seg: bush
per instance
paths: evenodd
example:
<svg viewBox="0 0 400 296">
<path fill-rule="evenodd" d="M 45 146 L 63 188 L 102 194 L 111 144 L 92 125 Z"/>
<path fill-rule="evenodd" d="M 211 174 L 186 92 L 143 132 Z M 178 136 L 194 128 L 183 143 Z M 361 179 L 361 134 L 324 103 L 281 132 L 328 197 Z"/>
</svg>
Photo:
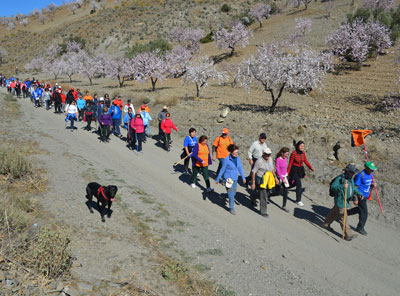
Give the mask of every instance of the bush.
<svg viewBox="0 0 400 296">
<path fill-rule="evenodd" d="M 271 9 L 270 14 L 273 15 L 280 13 L 279 9 L 276 3 L 274 2 L 272 2 L 270 6 L 271 6 Z"/>
<path fill-rule="evenodd" d="M 349 13 L 347 16 L 347 19 L 349 23 L 353 23 L 356 19 L 360 19 L 364 22 L 368 22 L 369 18 L 371 17 L 372 13 L 371 9 L 365 8 L 358 8 L 354 14 Z"/>
<path fill-rule="evenodd" d="M 225 12 L 226 13 L 230 11 L 231 9 L 231 7 L 227 4 L 226 3 L 222 5 L 221 8 L 221 12 Z"/>
<path fill-rule="evenodd" d="M 31 245 L 31 254 L 34 267 L 43 275 L 50 278 L 56 278 L 64 274 L 64 272 L 68 271 L 72 262 L 69 246 L 70 240 L 68 236 L 61 229 L 55 230 L 50 230 L 49 228 L 43 227 L 39 232 L 36 238 Z"/>
<path fill-rule="evenodd" d="M 145 44 L 136 44 L 129 48 L 125 54 L 126 58 L 131 58 L 135 56 L 140 53 L 147 52 L 151 52 L 157 50 L 158 50 L 162 53 L 171 49 L 172 48 L 170 44 L 166 40 L 159 38 L 160 39 L 152 40 Z"/>
<path fill-rule="evenodd" d="M 65 53 L 66 53 L 67 45 L 68 42 L 75 42 L 81 45 L 81 48 L 84 49 L 86 45 L 86 40 L 78 36 L 72 36 L 72 35 L 67 38 L 64 38 L 63 43 L 60 44 L 60 49 L 61 47 L 60 54 L 61 55 Z"/>
<path fill-rule="evenodd" d="M 1 146 L 0 151 L 0 175 L 4 175 L 12 179 L 18 179 L 23 177 L 32 173 L 32 167 L 29 161 L 23 157 L 20 153 L 15 150 L 11 150 Z"/>
<path fill-rule="evenodd" d="M 209 43 L 213 41 L 213 33 L 211 30 L 211 32 L 207 34 L 207 35 L 200 39 L 200 43 L 205 44 L 205 43 Z"/>
</svg>

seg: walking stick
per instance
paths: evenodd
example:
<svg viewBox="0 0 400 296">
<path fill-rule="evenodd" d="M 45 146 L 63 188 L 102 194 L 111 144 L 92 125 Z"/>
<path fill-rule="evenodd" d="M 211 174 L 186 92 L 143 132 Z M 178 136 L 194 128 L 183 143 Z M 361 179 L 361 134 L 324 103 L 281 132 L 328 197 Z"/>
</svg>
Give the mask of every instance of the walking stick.
<svg viewBox="0 0 400 296">
<path fill-rule="evenodd" d="M 347 188 L 345 188 L 345 198 L 344 203 L 345 201 L 344 210 L 344 217 L 343 230 L 342 237 L 344 240 L 345 234 L 346 223 L 347 213 Z M 346 179 L 345 184 L 348 184 Z"/>
<path fill-rule="evenodd" d="M 177 162 L 172 165 L 175 166 L 182 162 L 183 161 L 190 156 L 190 154 L 188 155 L 182 159 L 181 159 Z"/>
<path fill-rule="evenodd" d="M 383 210 L 380 199 L 376 186 L 374 186 L 375 194 L 376 192 L 377 197 L 381 212 L 383 215 Z M 364 142 L 364 149 L 367 160 L 368 162 L 369 160 L 369 158 L 368 153 L 366 148 L 366 144 Z M 371 174 L 373 183 L 375 183 L 373 174 Z"/>
</svg>

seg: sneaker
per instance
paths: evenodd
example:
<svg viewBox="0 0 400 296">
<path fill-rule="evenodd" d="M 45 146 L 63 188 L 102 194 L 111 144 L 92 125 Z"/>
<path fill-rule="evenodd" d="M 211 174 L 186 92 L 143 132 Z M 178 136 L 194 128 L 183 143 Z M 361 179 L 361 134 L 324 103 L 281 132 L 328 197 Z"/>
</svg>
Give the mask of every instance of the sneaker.
<svg viewBox="0 0 400 296">
<path fill-rule="evenodd" d="M 192 188 L 196 188 L 196 187 L 195 183 L 192 183 L 191 186 Z"/>
<path fill-rule="evenodd" d="M 188 171 L 184 171 L 184 175 L 190 175 L 190 172 Z"/>
<path fill-rule="evenodd" d="M 357 237 L 357 234 L 353 234 L 352 236 L 347 236 L 344 238 L 346 241 L 350 241 Z"/>
<path fill-rule="evenodd" d="M 288 213 L 289 213 L 289 211 L 286 207 L 282 207 L 282 210 Z"/>
<path fill-rule="evenodd" d="M 300 200 L 298 203 L 297 201 L 297 205 L 302 206 L 304 206 L 304 202 L 303 204 Z"/>
<path fill-rule="evenodd" d="M 207 188 L 207 192 L 212 192 L 215 190 L 213 188 L 209 187 Z"/>
<path fill-rule="evenodd" d="M 363 229 L 357 229 L 358 232 L 362 235 L 366 236 L 367 234 L 367 232 Z"/>
<path fill-rule="evenodd" d="M 324 223 L 323 224 L 322 222 L 321 227 L 331 232 L 333 232 L 333 228 L 331 226 Z"/>
<path fill-rule="evenodd" d="M 230 209 L 229 211 L 232 215 L 236 215 L 236 213 L 234 209 Z"/>
<path fill-rule="evenodd" d="M 261 216 L 265 218 L 268 218 L 270 216 L 266 213 L 261 215 Z"/>
</svg>

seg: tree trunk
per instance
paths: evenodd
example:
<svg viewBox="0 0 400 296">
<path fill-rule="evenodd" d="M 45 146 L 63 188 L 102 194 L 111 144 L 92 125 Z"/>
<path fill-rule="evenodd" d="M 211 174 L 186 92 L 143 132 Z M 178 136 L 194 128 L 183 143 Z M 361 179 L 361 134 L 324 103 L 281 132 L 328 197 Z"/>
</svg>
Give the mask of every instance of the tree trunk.
<svg viewBox="0 0 400 296">
<path fill-rule="evenodd" d="M 118 77 L 119 87 L 123 87 L 124 83 L 124 81 L 125 77 L 122 77 L 122 80 L 119 74 L 117 77 Z"/>
<path fill-rule="evenodd" d="M 197 82 L 196 85 L 196 97 L 199 97 L 200 89 L 199 85 L 198 84 Z"/>
<path fill-rule="evenodd" d="M 88 77 L 90 84 L 91 86 L 92 84 L 92 78 L 90 77 Z"/>
<path fill-rule="evenodd" d="M 269 91 L 271 95 L 272 103 L 270 108 L 270 112 L 272 115 L 275 111 L 276 106 L 281 96 L 285 86 L 285 84 L 283 84 L 280 89 L 278 94 L 276 98 L 273 89 L 266 89 L 266 91 Z"/>
<path fill-rule="evenodd" d="M 231 47 L 230 57 L 232 57 L 233 56 L 235 51 L 235 47 L 233 47 L 229 46 L 230 49 Z"/>
<path fill-rule="evenodd" d="M 152 91 L 155 91 L 155 86 L 158 79 L 159 78 L 153 79 L 155 78 L 151 77 L 152 89 Z"/>
<path fill-rule="evenodd" d="M 66 75 L 69 77 L 70 81 L 71 84 L 72 82 L 72 76 L 73 74 L 69 75 Z"/>
<path fill-rule="evenodd" d="M 262 28 L 262 21 L 259 22 L 260 28 Z"/>
</svg>

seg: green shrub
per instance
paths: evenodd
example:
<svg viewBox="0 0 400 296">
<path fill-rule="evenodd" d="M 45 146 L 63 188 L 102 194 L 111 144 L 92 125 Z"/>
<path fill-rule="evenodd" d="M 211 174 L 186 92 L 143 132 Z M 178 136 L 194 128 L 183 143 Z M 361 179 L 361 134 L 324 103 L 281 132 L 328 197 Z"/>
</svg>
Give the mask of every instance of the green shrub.
<svg viewBox="0 0 400 296">
<path fill-rule="evenodd" d="M 68 271 L 72 263 L 69 246 L 70 240 L 67 234 L 66 234 L 60 229 L 54 230 L 44 227 L 39 232 L 31 246 L 31 254 L 33 262 L 33 266 L 43 275 L 50 278 L 56 278 Z"/>
<path fill-rule="evenodd" d="M 211 30 L 211 32 L 207 34 L 207 35 L 200 39 L 200 43 L 205 44 L 205 43 L 209 43 L 213 41 L 213 33 Z"/>
<path fill-rule="evenodd" d="M 247 10 L 233 17 L 234 19 L 234 20 L 242 22 L 245 26 L 249 26 L 255 22 L 255 21 L 249 14 L 250 10 Z"/>
<path fill-rule="evenodd" d="M 4 175 L 10 178 L 14 179 L 18 179 L 23 177 L 32 173 L 32 167 L 29 161 L 18 152 L 16 150 L 10 149 L 6 147 L 0 147 L 0 175 Z"/>
<path fill-rule="evenodd" d="M 153 40 L 145 44 L 136 44 L 134 45 L 126 51 L 125 56 L 129 58 L 131 58 L 135 56 L 140 53 L 146 52 L 150 52 L 155 50 L 159 50 L 162 53 L 172 48 L 168 41 L 160 38 L 159 39 Z"/>
<path fill-rule="evenodd" d="M 231 9 L 231 7 L 227 4 L 226 3 L 222 5 L 221 8 L 221 12 L 225 12 L 226 13 L 230 11 Z"/>
<path fill-rule="evenodd" d="M 270 6 L 271 6 L 271 9 L 270 14 L 273 15 L 280 13 L 279 9 L 276 3 L 274 2 L 272 2 Z"/>
</svg>

